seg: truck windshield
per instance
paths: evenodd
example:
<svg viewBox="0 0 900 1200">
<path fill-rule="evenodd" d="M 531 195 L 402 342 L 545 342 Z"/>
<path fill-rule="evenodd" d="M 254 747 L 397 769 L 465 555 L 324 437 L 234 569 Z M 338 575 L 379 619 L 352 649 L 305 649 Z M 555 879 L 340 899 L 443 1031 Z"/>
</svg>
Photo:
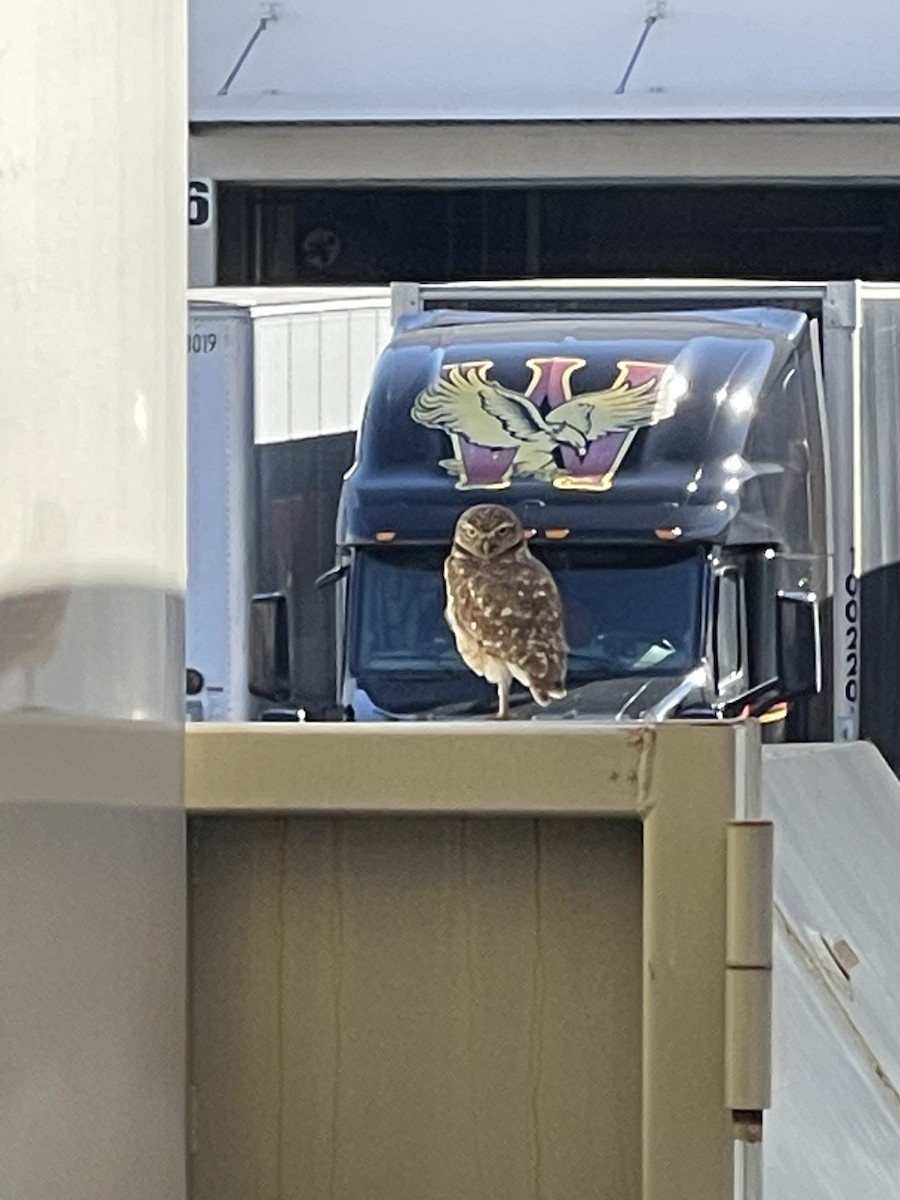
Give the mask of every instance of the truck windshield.
<svg viewBox="0 0 900 1200">
<path fill-rule="evenodd" d="M 592 547 L 533 546 L 534 553 L 552 570 L 561 591 L 569 648 L 568 686 L 615 678 L 683 674 L 700 660 L 705 556 L 695 548 L 614 550 Z M 396 547 L 361 551 L 356 558 L 350 595 L 348 667 L 358 686 L 378 708 L 391 713 L 414 713 L 449 704 L 490 702 L 495 689 L 468 671 L 458 654 L 443 614 L 445 601 L 442 566 L 446 553 L 442 548 Z"/>
</svg>

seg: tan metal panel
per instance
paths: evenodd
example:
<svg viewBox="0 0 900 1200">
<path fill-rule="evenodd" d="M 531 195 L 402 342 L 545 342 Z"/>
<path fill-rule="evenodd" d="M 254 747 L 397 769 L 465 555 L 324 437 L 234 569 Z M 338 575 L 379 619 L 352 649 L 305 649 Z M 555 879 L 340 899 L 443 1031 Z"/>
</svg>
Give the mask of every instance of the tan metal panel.
<svg viewBox="0 0 900 1200">
<path fill-rule="evenodd" d="M 197 1089 L 193 1200 L 234 1200 L 260 1179 L 269 1195 L 399 1198 L 639 1197 L 643 1200 L 723 1200 L 734 1184 L 733 1122 L 725 1106 L 726 828 L 735 811 L 738 770 L 749 775 L 759 749 L 752 731 L 723 723 L 639 728 L 477 722 L 461 725 L 192 727 L 188 732 L 186 788 L 193 819 L 193 1077 Z"/>
<path fill-rule="evenodd" d="M 190 811 L 490 812 L 518 812 L 636 814 L 643 808 L 642 780 L 650 743 L 639 730 L 560 723 L 497 723 L 489 722 L 386 724 L 190 724 L 187 728 L 186 765 L 186 802 Z"/>
<path fill-rule="evenodd" d="M 636 822 L 428 817 L 329 819 L 325 818 L 195 819 L 193 839 L 194 1084 L 197 1116 L 193 1200 L 241 1200 L 248 1195 L 445 1200 L 558 1196 L 576 1200 L 639 1200 L 641 1164 L 640 1110 L 641 970 L 640 830 Z"/>
</svg>

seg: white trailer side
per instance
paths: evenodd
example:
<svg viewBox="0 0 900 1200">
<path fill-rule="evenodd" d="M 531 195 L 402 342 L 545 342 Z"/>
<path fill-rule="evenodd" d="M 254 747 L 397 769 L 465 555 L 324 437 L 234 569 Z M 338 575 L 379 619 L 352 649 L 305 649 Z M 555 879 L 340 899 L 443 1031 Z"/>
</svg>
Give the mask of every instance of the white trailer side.
<svg viewBox="0 0 900 1200">
<path fill-rule="evenodd" d="M 252 587 L 253 555 L 253 522 L 248 508 L 252 494 L 252 430 L 253 378 L 252 326 L 248 311 L 236 306 L 195 301 L 189 307 L 188 488 L 188 590 L 186 612 L 186 660 L 188 668 L 200 672 L 204 682 L 201 694 L 188 699 L 188 719 L 232 719 L 247 713 L 246 606 Z"/>
<path fill-rule="evenodd" d="M 189 290 L 189 568 L 187 612 L 187 665 L 204 676 L 201 694 L 188 698 L 188 717 L 194 720 L 244 720 L 256 714 L 247 686 L 247 604 L 252 593 L 265 589 L 262 561 L 272 520 L 271 498 L 260 492 L 258 447 L 284 447 L 355 430 L 376 357 L 390 336 L 389 291 L 383 288 L 339 288 L 251 289 L 211 288 Z M 302 686 L 303 661 L 296 662 Z M 335 495 L 341 482 L 333 480 Z"/>
</svg>

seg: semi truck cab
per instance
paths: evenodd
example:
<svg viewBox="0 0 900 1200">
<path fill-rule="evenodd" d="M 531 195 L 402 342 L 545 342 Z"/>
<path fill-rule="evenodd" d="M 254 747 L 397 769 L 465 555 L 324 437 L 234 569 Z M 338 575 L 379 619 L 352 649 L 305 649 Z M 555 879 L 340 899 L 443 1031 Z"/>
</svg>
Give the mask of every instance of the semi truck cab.
<svg viewBox="0 0 900 1200">
<path fill-rule="evenodd" d="M 442 568 L 457 517 L 468 505 L 491 499 L 512 508 L 528 531 L 532 550 L 553 571 L 560 588 L 570 649 L 567 697 L 540 710 L 523 689 L 512 696 L 514 718 L 643 720 L 752 714 L 768 720 L 776 737 L 828 736 L 831 718 L 822 694 L 822 640 L 819 610 L 829 570 L 822 395 L 816 368 L 814 323 L 803 311 L 748 306 L 724 310 L 628 313 L 426 311 L 403 316 L 377 367 L 358 434 L 355 460 L 344 481 L 336 529 L 337 563 L 326 581 L 337 588 L 340 711 L 354 720 L 408 720 L 485 715 L 495 706 L 495 690 L 464 667 L 445 621 Z M 282 638 L 277 596 L 255 604 L 256 645 L 273 647 Z M 261 693 L 278 657 L 260 650 Z"/>
</svg>

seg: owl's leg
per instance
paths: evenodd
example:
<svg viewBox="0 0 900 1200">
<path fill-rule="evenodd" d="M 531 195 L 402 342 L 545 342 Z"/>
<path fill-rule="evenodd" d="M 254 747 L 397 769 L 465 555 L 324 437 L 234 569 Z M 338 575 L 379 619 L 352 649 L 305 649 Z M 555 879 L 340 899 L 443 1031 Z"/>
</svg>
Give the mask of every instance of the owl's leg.
<svg viewBox="0 0 900 1200">
<path fill-rule="evenodd" d="M 509 718 L 510 709 L 509 706 L 509 697 L 511 682 L 511 678 L 508 672 L 504 673 L 497 685 L 499 700 L 498 711 L 496 715 L 496 719 L 501 720 L 505 720 Z"/>
</svg>

